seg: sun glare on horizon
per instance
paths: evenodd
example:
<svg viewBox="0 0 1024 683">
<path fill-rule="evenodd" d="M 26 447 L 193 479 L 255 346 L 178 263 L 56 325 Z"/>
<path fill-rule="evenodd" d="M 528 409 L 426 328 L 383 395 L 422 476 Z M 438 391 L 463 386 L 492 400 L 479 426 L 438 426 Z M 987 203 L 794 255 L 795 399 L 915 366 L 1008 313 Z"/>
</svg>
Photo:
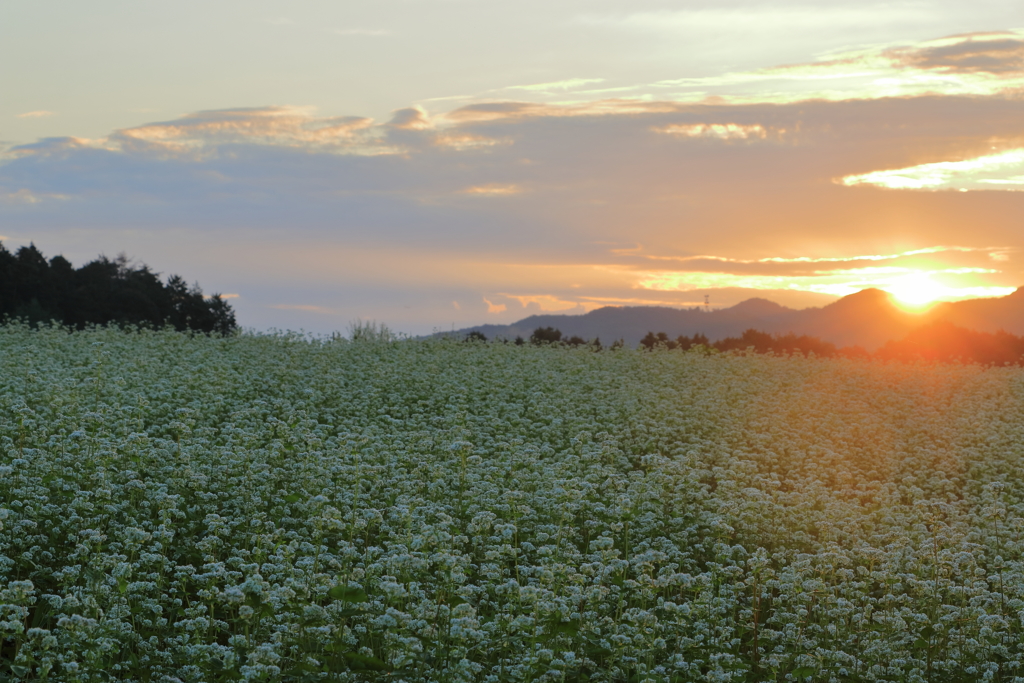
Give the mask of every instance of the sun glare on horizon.
<svg viewBox="0 0 1024 683">
<path fill-rule="evenodd" d="M 897 306 L 910 312 L 922 312 L 940 301 L 963 298 L 965 292 L 937 282 L 926 272 L 917 272 L 898 278 L 882 288 L 892 295 Z"/>
</svg>

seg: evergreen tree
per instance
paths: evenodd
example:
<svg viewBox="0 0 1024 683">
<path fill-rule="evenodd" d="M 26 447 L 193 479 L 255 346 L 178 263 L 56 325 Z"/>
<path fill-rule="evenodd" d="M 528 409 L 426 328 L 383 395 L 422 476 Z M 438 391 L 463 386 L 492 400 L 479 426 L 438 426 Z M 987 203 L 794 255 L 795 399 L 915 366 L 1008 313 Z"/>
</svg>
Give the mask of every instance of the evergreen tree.
<svg viewBox="0 0 1024 683">
<path fill-rule="evenodd" d="M 530 339 L 531 343 L 537 345 L 555 343 L 561 341 L 562 335 L 561 331 L 552 327 L 538 327 L 533 332 Z"/>
<path fill-rule="evenodd" d="M 148 325 L 154 327 L 172 326 L 179 330 L 190 330 L 227 335 L 238 329 L 233 310 L 219 295 L 205 297 L 198 285 L 188 286 L 182 277 L 170 276 L 165 284 L 146 265 L 134 266 L 123 254 L 112 260 L 101 256 L 76 270 L 68 260 L 58 255 L 48 261 L 33 244 L 20 248 L 12 255 L 0 242 L 0 319 L 22 319 L 33 325 L 53 321 L 79 330 L 90 324 L 109 325 Z"/>
</svg>

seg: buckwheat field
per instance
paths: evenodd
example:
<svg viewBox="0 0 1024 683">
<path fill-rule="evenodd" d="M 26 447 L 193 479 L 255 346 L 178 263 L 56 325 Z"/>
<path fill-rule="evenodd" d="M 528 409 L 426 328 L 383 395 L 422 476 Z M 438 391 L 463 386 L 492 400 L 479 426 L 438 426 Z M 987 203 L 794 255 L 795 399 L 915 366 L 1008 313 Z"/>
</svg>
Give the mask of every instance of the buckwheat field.
<svg viewBox="0 0 1024 683">
<path fill-rule="evenodd" d="M 70 681 L 438 681 L 1024 681 L 1024 471 L 1024 373 L 1021 369 L 632 350 L 591 350 L 443 341 L 325 340 L 285 334 L 211 338 L 167 332 L 65 331 L 5 326 L 0 338 L 0 679 Z"/>
</svg>

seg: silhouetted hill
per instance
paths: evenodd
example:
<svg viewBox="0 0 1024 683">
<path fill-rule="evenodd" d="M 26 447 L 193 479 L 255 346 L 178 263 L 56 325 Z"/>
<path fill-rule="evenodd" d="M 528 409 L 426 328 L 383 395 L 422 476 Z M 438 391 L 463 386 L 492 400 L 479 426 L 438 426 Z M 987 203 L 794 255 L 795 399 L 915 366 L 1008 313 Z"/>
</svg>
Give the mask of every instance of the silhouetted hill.
<svg viewBox="0 0 1024 683">
<path fill-rule="evenodd" d="M 620 339 L 635 347 L 648 332 L 665 332 L 669 338 L 704 334 L 711 340 L 740 336 L 749 328 L 773 334 L 810 335 L 840 347 L 861 346 L 868 350 L 875 350 L 891 340 L 903 339 L 913 330 L 923 325 L 943 321 L 968 329 L 984 332 L 1004 331 L 1019 335 L 1024 334 L 1024 287 L 1005 297 L 981 299 L 937 304 L 925 313 L 918 314 L 906 312 L 894 304 L 891 295 L 879 289 L 868 289 L 842 298 L 824 307 L 795 310 L 764 299 L 752 298 L 729 308 L 707 311 L 698 308 L 680 309 L 665 307 L 604 307 L 582 315 L 545 314 L 531 316 L 510 325 L 485 325 L 458 330 L 456 335 L 478 330 L 489 338 L 528 338 L 537 327 L 554 327 L 565 336 L 578 336 L 588 340 L 598 337 L 605 343 Z"/>
<path fill-rule="evenodd" d="M 808 334 L 841 346 L 861 346 L 870 350 L 878 347 L 892 339 L 904 337 L 910 330 L 924 322 L 922 316 L 909 313 L 897 307 L 888 293 L 878 289 L 867 289 L 842 298 L 824 307 L 799 310 L 778 321 L 778 326 L 765 331 L 780 333 Z"/>
<path fill-rule="evenodd" d="M 998 298 L 977 299 L 939 304 L 926 315 L 929 321 L 945 321 L 961 327 L 978 331 L 994 333 L 1000 330 L 1016 335 L 1024 335 L 1024 287 L 1020 287 L 1010 295 Z"/>
<path fill-rule="evenodd" d="M 1020 364 L 1024 356 L 1024 338 L 1002 331 L 993 333 L 968 330 L 947 321 L 937 321 L 917 328 L 901 340 L 888 342 L 875 353 L 875 357 L 884 359 L 910 361 L 953 362 L 971 362 L 989 365 Z"/>
</svg>

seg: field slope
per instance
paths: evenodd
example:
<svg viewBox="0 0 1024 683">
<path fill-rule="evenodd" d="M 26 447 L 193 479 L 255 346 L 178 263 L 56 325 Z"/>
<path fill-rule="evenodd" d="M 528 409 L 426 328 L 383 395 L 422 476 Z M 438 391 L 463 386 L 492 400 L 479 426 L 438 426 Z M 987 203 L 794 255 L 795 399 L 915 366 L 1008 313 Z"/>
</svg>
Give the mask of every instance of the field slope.
<svg viewBox="0 0 1024 683">
<path fill-rule="evenodd" d="M 212 338 L 168 332 L 36 331 L 0 327 L 0 680 L 121 681 L 783 681 L 1012 681 L 1023 675 L 1024 370 L 671 352 L 604 351 L 444 341 L 360 342 L 310 340 L 294 335 Z"/>
</svg>

